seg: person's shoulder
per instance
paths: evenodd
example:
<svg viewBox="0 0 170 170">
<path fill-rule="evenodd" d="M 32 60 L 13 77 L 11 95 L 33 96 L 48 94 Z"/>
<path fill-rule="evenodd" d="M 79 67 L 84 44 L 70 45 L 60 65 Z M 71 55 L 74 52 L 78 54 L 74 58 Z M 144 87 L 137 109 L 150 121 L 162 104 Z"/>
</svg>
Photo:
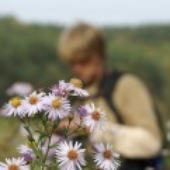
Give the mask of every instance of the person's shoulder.
<svg viewBox="0 0 170 170">
<path fill-rule="evenodd" d="M 139 76 L 136 75 L 131 73 L 125 72 L 127 73 L 125 73 L 122 75 L 117 83 L 117 84 L 116 88 L 119 89 L 124 90 L 122 89 L 126 90 L 133 89 L 141 88 L 145 88 L 145 84 L 144 83 Z"/>
<path fill-rule="evenodd" d="M 117 83 L 114 93 L 112 93 L 112 95 L 114 98 L 115 102 L 121 102 L 121 103 L 125 101 L 125 100 L 128 101 L 128 100 L 131 101 L 131 99 L 134 103 L 134 100 L 144 99 L 144 101 L 151 102 L 150 97 L 150 89 L 149 91 L 145 84 L 140 77 L 139 77 L 134 74 L 128 73 L 123 75 L 122 75 L 118 82 Z"/>
</svg>

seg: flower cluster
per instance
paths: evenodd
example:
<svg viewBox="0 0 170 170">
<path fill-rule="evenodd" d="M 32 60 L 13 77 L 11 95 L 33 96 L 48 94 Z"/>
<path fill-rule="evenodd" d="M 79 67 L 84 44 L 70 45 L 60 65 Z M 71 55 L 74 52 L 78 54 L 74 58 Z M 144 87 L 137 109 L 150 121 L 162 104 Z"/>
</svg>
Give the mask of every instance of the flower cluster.
<svg viewBox="0 0 170 170">
<path fill-rule="evenodd" d="M 87 97 L 89 95 L 87 91 L 82 88 L 83 84 L 79 79 L 71 79 L 69 83 L 62 81 L 52 87 L 49 93 L 46 93 L 42 91 L 37 92 L 35 91 L 24 98 L 14 97 L 4 106 L 4 114 L 8 117 L 14 116 L 19 117 L 28 133 L 28 141 L 26 145 L 20 145 L 17 149 L 22 156 L 22 157 L 17 159 L 13 158 L 12 160 L 6 158 L 6 163 L 0 163 L 0 170 L 32 170 L 38 167 L 42 170 L 49 169 L 76 170 L 87 166 L 85 159 L 85 155 L 86 149 L 83 149 L 81 142 L 72 142 L 69 137 L 75 133 L 89 129 L 89 133 L 93 132 L 97 133 L 97 131 L 102 130 L 106 121 L 106 115 L 101 108 L 96 107 L 93 103 L 87 104 L 73 109 L 69 96 Z M 106 170 L 115 170 L 119 165 L 118 156 L 119 155 L 113 152 L 111 145 L 97 144 L 92 147 L 94 152 L 92 153 L 94 162 L 98 168 Z M 37 125 L 37 129 L 33 131 L 30 126 L 30 118 L 38 118 L 42 125 Z M 54 132 L 55 133 L 60 131 L 64 131 L 62 135 L 53 141 Z M 56 161 L 48 161 L 50 155 L 54 155 L 56 157 Z M 65 126 L 61 128 L 63 121 Z"/>
</svg>

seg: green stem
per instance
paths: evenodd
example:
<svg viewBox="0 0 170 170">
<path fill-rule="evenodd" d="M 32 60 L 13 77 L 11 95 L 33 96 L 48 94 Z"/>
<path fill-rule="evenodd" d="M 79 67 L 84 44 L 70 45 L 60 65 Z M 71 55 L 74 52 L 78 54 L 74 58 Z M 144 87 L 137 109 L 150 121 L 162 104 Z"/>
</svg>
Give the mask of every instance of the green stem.
<svg viewBox="0 0 170 170">
<path fill-rule="evenodd" d="M 37 162 L 33 161 L 32 160 L 31 166 L 31 170 L 34 170 L 35 168 L 36 163 L 35 165 L 35 163 Z"/>
<path fill-rule="evenodd" d="M 53 133 L 54 129 L 54 126 L 53 126 L 48 139 L 47 149 L 43 160 L 44 165 L 46 163 L 46 159 L 47 159 L 50 148 L 50 145 Z M 42 170 L 44 170 L 45 166 L 44 167 L 43 165 Z"/>
<path fill-rule="evenodd" d="M 68 134 L 71 122 L 70 119 L 67 127 L 66 132 L 64 136 L 66 140 Z"/>
<path fill-rule="evenodd" d="M 73 131 L 69 133 L 64 137 L 67 138 L 77 132 L 82 128 L 80 127 L 76 127 L 78 128 Z"/>
</svg>

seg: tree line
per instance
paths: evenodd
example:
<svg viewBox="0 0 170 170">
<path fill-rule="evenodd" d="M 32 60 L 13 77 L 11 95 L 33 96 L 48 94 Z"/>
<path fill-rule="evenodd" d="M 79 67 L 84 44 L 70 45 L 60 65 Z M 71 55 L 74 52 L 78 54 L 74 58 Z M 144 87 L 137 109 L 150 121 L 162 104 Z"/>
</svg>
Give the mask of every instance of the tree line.
<svg viewBox="0 0 170 170">
<path fill-rule="evenodd" d="M 56 46 L 58 38 L 63 28 L 57 25 L 25 24 L 12 17 L 1 17 L 0 20 L 0 93 L 1 91 L 0 103 L 2 104 L 6 98 L 6 89 L 13 83 L 17 81 L 23 81 L 30 82 L 36 89 L 49 86 L 60 79 L 67 79 L 71 76 L 68 69 L 59 61 L 56 50 Z M 164 113 L 168 113 L 170 100 L 170 89 L 169 91 L 170 83 L 169 75 L 170 69 L 170 25 L 148 25 L 150 26 L 128 27 L 103 27 L 103 32 L 107 42 L 107 54 L 108 58 L 107 63 L 108 67 L 112 69 L 117 67 L 124 70 L 135 73 L 143 79 L 149 87 L 152 94 L 158 99 L 157 101 Z"/>
</svg>

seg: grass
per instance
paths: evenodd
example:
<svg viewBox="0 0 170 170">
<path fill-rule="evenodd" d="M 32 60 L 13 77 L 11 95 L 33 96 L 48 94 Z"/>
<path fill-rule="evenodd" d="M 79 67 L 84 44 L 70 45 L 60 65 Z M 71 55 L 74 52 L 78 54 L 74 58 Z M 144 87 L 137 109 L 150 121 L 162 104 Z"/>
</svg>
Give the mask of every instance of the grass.
<svg viewBox="0 0 170 170">
<path fill-rule="evenodd" d="M 3 160 L 7 157 L 12 157 L 17 156 L 16 147 L 23 142 L 23 138 L 19 133 L 19 129 L 20 125 L 18 121 L 19 120 L 17 120 L 13 118 L 6 118 L 0 117 L 0 161 L 5 161 Z"/>
</svg>

